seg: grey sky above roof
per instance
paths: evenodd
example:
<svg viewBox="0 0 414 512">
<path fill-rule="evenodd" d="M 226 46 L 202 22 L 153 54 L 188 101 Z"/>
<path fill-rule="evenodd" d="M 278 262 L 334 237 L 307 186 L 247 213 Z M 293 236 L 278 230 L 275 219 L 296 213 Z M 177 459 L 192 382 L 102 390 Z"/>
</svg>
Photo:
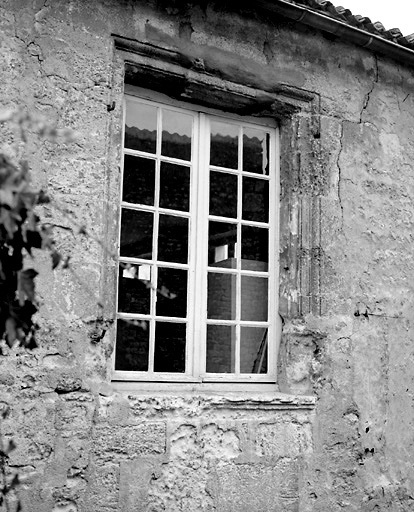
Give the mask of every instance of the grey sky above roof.
<svg viewBox="0 0 414 512">
<path fill-rule="evenodd" d="M 347 9 L 351 10 L 354 15 L 361 15 L 370 18 L 372 22 L 381 22 L 387 30 L 395 28 L 399 28 L 403 35 L 409 35 L 414 33 L 414 0 L 339 0 L 340 3 L 336 4 L 334 0 L 334 5 L 340 5 Z"/>
</svg>

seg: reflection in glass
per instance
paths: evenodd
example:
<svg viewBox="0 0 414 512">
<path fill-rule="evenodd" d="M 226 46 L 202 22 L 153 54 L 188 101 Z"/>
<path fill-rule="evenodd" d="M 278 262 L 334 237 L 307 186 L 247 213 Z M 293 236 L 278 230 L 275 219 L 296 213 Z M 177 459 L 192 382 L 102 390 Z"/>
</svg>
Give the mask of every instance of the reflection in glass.
<svg viewBox="0 0 414 512">
<path fill-rule="evenodd" d="M 267 321 L 268 313 L 268 282 L 267 278 L 248 276 L 241 276 L 241 320 L 254 321 Z"/>
<path fill-rule="evenodd" d="M 115 369 L 129 371 L 148 371 L 149 336 L 149 323 L 145 321 L 137 320 L 138 321 L 118 319 L 117 324 L 117 335 L 115 361 Z"/>
<path fill-rule="evenodd" d="M 216 121 L 217 122 L 211 122 L 211 135 L 210 158 L 210 164 L 212 165 L 234 169 L 238 169 L 238 139 L 239 127 L 235 125 Z"/>
<path fill-rule="evenodd" d="M 165 208 L 188 212 L 190 205 L 190 168 L 165 162 L 161 162 L 160 185 L 160 207 Z"/>
<path fill-rule="evenodd" d="M 188 257 L 188 219 L 170 215 L 165 215 L 161 214 L 159 218 L 159 228 L 158 251 L 158 260 L 162 261 L 183 263 L 187 263 Z"/>
<path fill-rule="evenodd" d="M 240 373 L 267 373 L 267 328 L 241 327 L 240 352 Z"/>
<path fill-rule="evenodd" d="M 191 147 L 192 125 L 193 118 L 191 116 L 177 112 L 163 109 L 162 112 L 162 147 L 161 151 L 162 155 L 185 160 L 191 160 Z"/>
<path fill-rule="evenodd" d="M 236 218 L 237 216 L 237 203 L 238 181 L 237 175 L 220 172 L 210 171 L 210 214 L 218 216 Z"/>
<path fill-rule="evenodd" d="M 146 212 L 123 208 L 121 218 L 121 230 L 120 253 L 121 256 L 142 258 L 147 259 L 152 259 L 152 244 L 153 222 L 153 214 L 149 212 Z"/>
<path fill-rule="evenodd" d="M 269 141 L 270 137 L 269 134 L 261 130 L 249 128 L 245 128 L 243 131 L 243 171 L 267 175 L 269 174 Z"/>
<path fill-rule="evenodd" d="M 207 343 L 206 366 L 206 371 L 209 373 L 235 373 L 235 353 L 236 339 L 235 328 L 234 326 L 212 325 L 207 325 Z"/>
<path fill-rule="evenodd" d="M 211 266 L 217 266 L 229 268 L 236 268 L 237 244 L 237 225 L 228 223 L 210 221 L 209 226 L 208 264 Z"/>
<path fill-rule="evenodd" d="M 124 160 L 123 194 L 123 200 L 130 203 L 149 205 L 154 205 L 155 173 L 155 160 L 127 155 L 125 155 Z"/>
<path fill-rule="evenodd" d="M 156 313 L 159 316 L 180 317 L 185 318 L 187 310 L 187 270 L 164 268 L 158 268 L 157 296 Z"/>
<path fill-rule="evenodd" d="M 150 293 L 151 271 L 151 265 L 137 265 L 119 266 L 118 298 L 119 312 L 130 313 L 150 314 Z"/>
<path fill-rule="evenodd" d="M 245 220 L 249 220 L 261 222 L 268 222 L 269 200 L 269 184 L 267 180 L 245 177 L 243 177 L 243 191 L 242 198 L 243 196 L 242 209 L 242 218 Z"/>
<path fill-rule="evenodd" d="M 164 372 L 185 373 L 185 358 L 186 336 L 186 324 L 182 323 L 156 322 L 155 337 L 154 372 Z"/>
<path fill-rule="evenodd" d="M 268 230 L 265 228 L 261 228 L 249 226 L 242 226 L 242 243 L 241 247 L 242 269 L 248 270 L 267 271 L 268 265 L 267 266 L 268 258 Z M 257 263 L 242 261 L 244 260 L 251 260 Z"/>
<path fill-rule="evenodd" d="M 236 318 L 236 300 L 237 294 L 236 290 L 237 282 L 237 275 L 233 274 L 217 273 L 208 272 L 208 288 L 207 311 L 207 317 L 210 319 L 226 319 L 228 320 Z"/>
<path fill-rule="evenodd" d="M 125 136 L 125 147 L 128 148 L 152 153 L 156 152 L 157 115 L 157 111 L 156 107 L 138 103 L 127 98 L 126 103 Z"/>
</svg>

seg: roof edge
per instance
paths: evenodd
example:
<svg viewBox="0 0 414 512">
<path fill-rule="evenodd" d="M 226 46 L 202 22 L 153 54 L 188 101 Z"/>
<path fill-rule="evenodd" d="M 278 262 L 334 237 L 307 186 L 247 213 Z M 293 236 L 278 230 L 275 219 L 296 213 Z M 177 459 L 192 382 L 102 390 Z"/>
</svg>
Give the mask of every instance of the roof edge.
<svg viewBox="0 0 414 512">
<path fill-rule="evenodd" d="M 402 64 L 414 67 L 414 51 L 410 49 L 371 33 L 365 31 L 347 24 L 343 22 L 312 10 L 308 8 L 293 4 L 285 0 L 256 0 L 256 5 L 265 11 L 282 15 L 295 21 L 329 33 L 362 47 L 384 55 L 388 56 Z"/>
</svg>

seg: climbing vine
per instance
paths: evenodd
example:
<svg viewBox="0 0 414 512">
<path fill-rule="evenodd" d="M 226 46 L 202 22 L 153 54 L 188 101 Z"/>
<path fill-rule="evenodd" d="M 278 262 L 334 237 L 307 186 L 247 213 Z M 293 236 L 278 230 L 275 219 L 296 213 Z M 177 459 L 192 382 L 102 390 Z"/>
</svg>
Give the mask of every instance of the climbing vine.
<svg viewBox="0 0 414 512">
<path fill-rule="evenodd" d="M 37 346 L 36 337 L 37 325 L 33 317 L 39 308 L 35 290 L 35 278 L 37 274 L 34 263 L 34 250 L 48 251 L 53 270 L 59 265 L 68 267 L 69 258 L 63 258 L 55 245 L 50 226 L 41 221 L 38 211 L 41 206 L 50 202 L 48 195 L 42 190 L 36 190 L 31 183 L 28 160 L 24 158 L 17 162 L 3 152 L 0 152 L 0 340 L 11 348 L 17 344 L 31 350 Z M 26 135 L 28 131 L 35 131 L 38 136 L 53 140 L 63 139 L 69 141 L 71 134 L 68 130 L 60 130 L 22 111 L 0 113 L 0 125 L 9 121 L 17 130 L 24 148 L 27 142 Z M 0 509 L 10 512 L 11 508 L 9 497 L 20 483 L 19 474 L 9 475 L 7 471 L 9 456 L 16 446 L 13 440 L 5 440 L 1 431 L 2 422 L 7 419 L 10 409 L 6 405 L 0 412 Z M 23 509 L 19 498 L 14 498 L 14 510 L 18 512 Z M 0 343 L 0 356 L 4 353 Z"/>
<path fill-rule="evenodd" d="M 48 195 L 42 190 L 35 190 L 31 183 L 28 160 L 23 159 L 16 163 L 4 153 L 0 153 L 0 337 L 11 347 L 17 343 L 29 349 L 37 347 L 35 333 L 38 327 L 33 319 L 38 307 L 35 291 L 35 279 L 37 272 L 33 263 L 33 249 L 49 251 L 52 268 L 56 268 L 61 262 L 63 267 L 68 265 L 68 259 L 62 261 L 62 256 L 56 248 L 50 227 L 41 221 L 37 211 L 39 206 L 50 202 Z M 29 129 L 37 131 L 39 136 L 54 140 L 62 137 L 67 139 L 71 136 L 69 130 L 59 130 L 23 112 L 7 112 L 0 117 L 0 123 L 8 121 L 13 123 L 18 127 L 23 144 L 27 143 L 26 134 Z"/>
</svg>

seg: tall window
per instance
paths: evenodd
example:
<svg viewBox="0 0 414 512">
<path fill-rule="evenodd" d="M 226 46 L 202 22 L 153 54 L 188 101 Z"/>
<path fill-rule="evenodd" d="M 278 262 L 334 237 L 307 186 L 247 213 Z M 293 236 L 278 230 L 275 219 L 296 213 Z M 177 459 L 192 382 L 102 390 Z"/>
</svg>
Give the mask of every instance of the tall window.
<svg viewBox="0 0 414 512">
<path fill-rule="evenodd" d="M 131 380 L 275 382 L 276 353 L 277 241 L 277 165 L 276 158 L 277 128 L 272 120 L 255 120 L 150 101 L 127 95 L 125 102 L 125 118 L 121 215 L 120 220 L 117 337 L 114 362 L 115 378 Z"/>
</svg>

